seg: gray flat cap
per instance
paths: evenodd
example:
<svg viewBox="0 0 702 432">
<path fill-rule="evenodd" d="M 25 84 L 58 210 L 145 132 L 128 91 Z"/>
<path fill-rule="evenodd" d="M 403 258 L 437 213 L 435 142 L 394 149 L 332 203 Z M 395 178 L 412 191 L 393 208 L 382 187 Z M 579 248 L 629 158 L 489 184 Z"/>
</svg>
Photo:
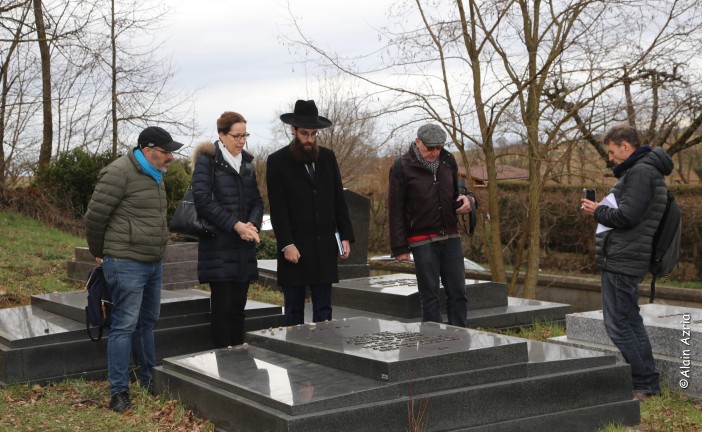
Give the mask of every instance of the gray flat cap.
<svg viewBox="0 0 702 432">
<path fill-rule="evenodd" d="M 417 134 L 417 138 L 419 138 L 425 146 L 430 147 L 437 146 L 441 146 L 446 145 L 447 135 L 443 128 L 436 124 L 425 124 L 418 129 Z"/>
</svg>

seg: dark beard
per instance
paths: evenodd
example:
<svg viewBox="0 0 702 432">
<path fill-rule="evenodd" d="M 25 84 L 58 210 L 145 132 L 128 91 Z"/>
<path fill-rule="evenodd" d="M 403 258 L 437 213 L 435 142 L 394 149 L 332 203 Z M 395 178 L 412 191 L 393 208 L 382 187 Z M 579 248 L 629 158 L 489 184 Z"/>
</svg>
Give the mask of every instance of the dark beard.
<svg viewBox="0 0 702 432">
<path fill-rule="evenodd" d="M 309 163 L 316 162 L 318 158 L 319 152 L 319 147 L 315 141 L 312 146 L 312 151 L 306 151 L 303 144 L 299 140 L 296 136 L 290 144 L 291 154 L 295 161 L 306 164 Z"/>
</svg>

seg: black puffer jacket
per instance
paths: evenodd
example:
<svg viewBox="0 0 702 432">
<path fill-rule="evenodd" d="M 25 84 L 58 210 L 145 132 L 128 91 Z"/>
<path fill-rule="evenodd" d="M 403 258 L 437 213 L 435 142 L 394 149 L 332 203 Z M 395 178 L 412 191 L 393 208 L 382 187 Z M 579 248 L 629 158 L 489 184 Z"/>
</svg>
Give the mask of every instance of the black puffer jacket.
<svg viewBox="0 0 702 432">
<path fill-rule="evenodd" d="M 618 181 L 609 192 L 614 195 L 618 208 L 612 208 L 602 205 L 597 207 L 594 216 L 598 223 L 614 229 L 596 234 L 596 247 L 597 263 L 601 270 L 634 277 L 644 277 L 648 270 L 653 237 L 661 219 L 666 205 L 667 193 L 664 177 L 673 171 L 673 161 L 662 148 L 658 147 L 635 157 L 633 161 L 624 161 L 622 165 L 633 162 L 633 164 L 618 175 Z"/>
<path fill-rule="evenodd" d="M 198 252 L 198 277 L 201 283 L 231 281 L 245 282 L 258 278 L 255 242 L 243 241 L 233 228 L 237 222 L 251 222 L 260 229 L 263 213 L 263 204 L 252 163 L 253 157 L 244 151 L 242 155 L 242 165 L 238 174 L 223 158 L 221 144 L 201 143 L 195 150 L 193 157 L 195 164 L 192 181 L 194 203 L 199 214 L 217 227 L 220 231 L 216 236 L 200 238 Z M 215 200 L 211 199 L 213 186 Z"/>
</svg>

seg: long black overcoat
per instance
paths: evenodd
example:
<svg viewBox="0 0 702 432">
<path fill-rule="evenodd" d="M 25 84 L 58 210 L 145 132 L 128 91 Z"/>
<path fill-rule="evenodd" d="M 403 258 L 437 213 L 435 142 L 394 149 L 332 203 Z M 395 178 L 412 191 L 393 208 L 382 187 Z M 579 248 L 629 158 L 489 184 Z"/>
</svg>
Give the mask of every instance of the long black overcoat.
<svg viewBox="0 0 702 432">
<path fill-rule="evenodd" d="M 277 281 L 279 286 L 295 286 L 338 282 L 338 271 L 337 267 L 338 251 L 334 233 L 338 231 L 342 240 L 354 241 L 354 235 L 344 194 L 339 170 L 335 155 L 332 150 L 320 146 L 319 157 L 315 165 L 314 181 L 308 174 L 305 165 L 293 160 L 289 145 L 269 155 L 267 162 L 267 170 L 266 177 L 271 219 L 278 247 L 277 272 Z M 284 259 L 282 248 L 293 243 L 299 250 L 301 257 L 296 265 Z"/>
</svg>

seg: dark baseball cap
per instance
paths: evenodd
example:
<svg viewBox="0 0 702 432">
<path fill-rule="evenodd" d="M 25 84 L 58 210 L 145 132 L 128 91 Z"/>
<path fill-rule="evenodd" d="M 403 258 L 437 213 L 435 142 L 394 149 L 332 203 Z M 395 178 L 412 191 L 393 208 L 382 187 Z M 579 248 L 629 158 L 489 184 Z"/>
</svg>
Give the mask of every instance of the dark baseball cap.
<svg viewBox="0 0 702 432">
<path fill-rule="evenodd" d="M 138 148 L 152 147 L 159 147 L 166 151 L 171 152 L 175 151 L 181 148 L 183 144 L 173 140 L 170 134 L 161 127 L 151 126 L 144 129 L 140 134 L 138 138 Z"/>
<path fill-rule="evenodd" d="M 426 147 L 434 147 L 446 145 L 447 135 L 443 128 L 436 124 L 430 124 L 426 124 L 420 127 L 417 132 L 417 138 L 419 138 Z"/>
</svg>

